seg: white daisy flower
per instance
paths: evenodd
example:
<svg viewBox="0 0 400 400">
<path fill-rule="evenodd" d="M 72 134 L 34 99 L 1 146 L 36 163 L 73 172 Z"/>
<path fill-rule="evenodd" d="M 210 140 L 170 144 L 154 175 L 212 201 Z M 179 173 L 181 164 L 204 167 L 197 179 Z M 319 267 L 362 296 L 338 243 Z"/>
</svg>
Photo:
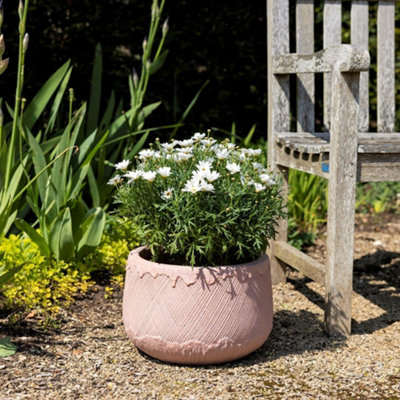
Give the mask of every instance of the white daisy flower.
<svg viewBox="0 0 400 400">
<path fill-rule="evenodd" d="M 263 185 L 258 183 L 254 183 L 254 186 L 255 190 L 257 193 L 262 191 L 267 188 Z"/>
<path fill-rule="evenodd" d="M 260 176 L 260 180 L 265 184 L 268 186 L 274 185 L 275 183 L 274 179 L 271 178 L 270 175 L 266 174 L 261 174 Z"/>
<path fill-rule="evenodd" d="M 220 177 L 220 174 L 216 171 L 211 171 L 209 170 L 204 172 L 204 178 L 209 182 L 213 182 Z"/>
<path fill-rule="evenodd" d="M 196 132 L 193 136 L 192 139 L 195 141 L 199 141 L 205 137 L 206 135 L 203 133 Z"/>
<path fill-rule="evenodd" d="M 184 148 L 180 148 L 176 150 L 176 151 L 180 153 L 191 154 L 193 150 L 193 148 L 191 147 L 182 147 Z"/>
<path fill-rule="evenodd" d="M 215 141 L 217 140 L 210 138 L 204 138 L 206 139 L 202 139 L 201 142 L 205 147 L 210 147 L 217 142 Z"/>
<path fill-rule="evenodd" d="M 210 171 L 212 167 L 212 160 L 202 160 L 204 161 L 199 161 L 196 167 L 198 171 L 207 172 L 205 171 Z"/>
<path fill-rule="evenodd" d="M 261 154 L 262 152 L 262 150 L 260 149 L 247 149 L 247 151 L 248 155 L 253 156 L 257 156 Z"/>
<path fill-rule="evenodd" d="M 152 182 L 154 181 L 156 176 L 156 172 L 150 171 L 146 172 L 143 172 L 142 174 L 142 178 L 150 182 Z"/>
<path fill-rule="evenodd" d="M 204 179 L 205 175 L 207 172 L 207 171 L 200 170 L 196 170 L 192 172 L 192 178 L 190 179 L 200 181 L 203 179 Z"/>
<path fill-rule="evenodd" d="M 116 175 L 108 181 L 108 184 L 111 185 L 117 185 L 123 182 L 122 177 L 118 174 Z"/>
<path fill-rule="evenodd" d="M 188 139 L 180 141 L 180 143 L 181 147 L 185 147 L 192 146 L 194 142 L 194 140 L 192 139 Z"/>
<path fill-rule="evenodd" d="M 247 153 L 243 150 L 239 153 L 238 157 L 240 162 L 241 160 L 242 162 L 246 160 L 247 156 Z"/>
<path fill-rule="evenodd" d="M 137 170 L 135 171 L 131 171 L 127 172 L 124 176 L 130 180 L 128 182 L 130 183 L 134 181 L 135 181 L 142 176 L 143 172 L 144 171 Z"/>
<path fill-rule="evenodd" d="M 184 153 L 181 152 L 174 154 L 174 160 L 178 162 L 185 161 L 189 160 L 193 155 L 194 154 L 188 153 Z"/>
<path fill-rule="evenodd" d="M 173 189 L 171 188 L 169 188 L 165 191 L 164 191 L 161 197 L 166 200 L 167 200 L 171 199 L 173 194 Z"/>
<path fill-rule="evenodd" d="M 169 167 L 163 167 L 158 169 L 158 173 L 164 178 L 168 177 L 169 176 L 171 172 L 171 168 Z"/>
<path fill-rule="evenodd" d="M 217 149 L 215 152 L 216 157 L 220 160 L 224 160 L 225 159 L 229 156 L 230 152 L 227 148 L 223 148 L 221 149 Z"/>
<path fill-rule="evenodd" d="M 144 149 L 139 152 L 139 159 L 144 160 L 145 160 L 149 159 L 153 157 L 155 153 L 155 151 L 150 149 Z"/>
<path fill-rule="evenodd" d="M 210 183 L 209 183 L 204 180 L 203 179 L 200 183 L 201 190 L 204 191 L 209 192 L 213 192 L 214 190 L 214 186 Z"/>
<path fill-rule="evenodd" d="M 230 172 L 232 174 L 236 173 L 240 171 L 240 166 L 238 164 L 234 163 L 229 163 L 229 161 L 226 165 L 226 167 Z"/>
<path fill-rule="evenodd" d="M 260 171 L 263 169 L 263 165 L 259 163 L 255 162 L 252 163 L 252 164 L 255 170 Z"/>
<path fill-rule="evenodd" d="M 197 180 L 192 179 L 188 181 L 187 181 L 182 191 L 185 192 L 195 193 L 201 190 L 201 185 L 199 181 Z"/>
<path fill-rule="evenodd" d="M 232 143 L 228 143 L 227 146 L 228 150 L 234 150 L 236 147 L 236 145 Z"/>
<path fill-rule="evenodd" d="M 130 161 L 128 160 L 124 160 L 120 162 L 115 164 L 114 166 L 117 170 L 126 171 L 130 163 Z"/>
<path fill-rule="evenodd" d="M 172 151 L 176 143 L 175 140 L 174 142 L 168 143 L 162 143 L 161 145 L 164 150 L 169 152 Z"/>
</svg>

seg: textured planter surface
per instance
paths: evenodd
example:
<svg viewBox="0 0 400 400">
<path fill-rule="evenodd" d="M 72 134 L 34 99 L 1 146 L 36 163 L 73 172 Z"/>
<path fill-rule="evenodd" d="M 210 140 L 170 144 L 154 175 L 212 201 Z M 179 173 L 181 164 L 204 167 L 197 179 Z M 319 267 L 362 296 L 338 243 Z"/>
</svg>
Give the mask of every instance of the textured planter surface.
<svg viewBox="0 0 400 400">
<path fill-rule="evenodd" d="M 137 347 L 149 355 L 168 362 L 188 364 L 206 364 L 226 362 L 243 357 L 260 347 L 268 337 L 272 328 L 273 308 L 269 260 L 266 255 L 251 263 L 233 266 L 192 268 L 188 266 L 167 265 L 151 262 L 142 257 L 145 251 L 142 247 L 131 252 L 128 259 L 123 302 L 123 320 L 127 334 Z"/>
</svg>

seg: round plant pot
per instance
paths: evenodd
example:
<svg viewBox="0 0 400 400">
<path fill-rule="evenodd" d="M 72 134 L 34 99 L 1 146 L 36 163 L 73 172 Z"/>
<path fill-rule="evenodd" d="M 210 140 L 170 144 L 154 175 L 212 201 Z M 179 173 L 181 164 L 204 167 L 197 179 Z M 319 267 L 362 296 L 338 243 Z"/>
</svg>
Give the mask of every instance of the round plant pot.
<svg viewBox="0 0 400 400">
<path fill-rule="evenodd" d="M 211 364 L 231 361 L 247 355 L 261 346 L 266 340 L 271 332 L 273 315 L 272 293 L 269 258 L 265 255 L 251 263 L 231 266 L 211 267 L 193 267 L 162 264 L 149 261 L 149 251 L 142 247 L 131 252 L 128 258 L 123 300 L 123 321 L 127 335 L 139 349 L 151 356 L 164 361 L 183 364 Z"/>
</svg>

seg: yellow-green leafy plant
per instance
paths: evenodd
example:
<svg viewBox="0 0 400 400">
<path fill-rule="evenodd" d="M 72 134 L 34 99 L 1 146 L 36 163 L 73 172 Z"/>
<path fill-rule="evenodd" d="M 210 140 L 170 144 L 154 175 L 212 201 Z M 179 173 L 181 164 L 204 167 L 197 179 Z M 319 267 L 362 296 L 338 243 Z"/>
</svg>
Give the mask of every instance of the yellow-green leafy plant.
<svg viewBox="0 0 400 400">
<path fill-rule="evenodd" d="M 40 252 L 37 245 L 28 238 L 23 236 L 11 235 L 0 242 L 0 252 L 4 253 L 0 263 L 0 267 L 6 265 L 22 265 L 21 269 L 16 273 L 11 281 L 4 284 L 1 291 L 0 300 L 3 309 L 13 311 L 20 315 L 24 315 L 28 312 L 34 310 L 39 314 L 44 316 L 53 317 L 59 312 L 61 308 L 70 305 L 76 295 L 86 292 L 91 284 L 88 273 L 82 271 L 77 268 L 62 261 L 51 260 L 44 257 Z"/>
</svg>

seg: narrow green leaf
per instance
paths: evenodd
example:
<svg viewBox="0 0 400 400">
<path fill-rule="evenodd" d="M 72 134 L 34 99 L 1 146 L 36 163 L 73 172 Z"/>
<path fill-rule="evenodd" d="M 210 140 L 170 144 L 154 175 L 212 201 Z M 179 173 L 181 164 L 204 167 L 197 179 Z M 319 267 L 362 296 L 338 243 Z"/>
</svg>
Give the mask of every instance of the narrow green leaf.
<svg viewBox="0 0 400 400">
<path fill-rule="evenodd" d="M 99 118 L 100 108 L 101 92 L 102 70 L 102 51 L 100 43 L 98 43 L 95 50 L 95 54 L 92 72 L 91 83 L 90 97 L 88 111 L 88 117 L 87 121 L 86 134 L 92 133 L 97 126 Z"/>
<path fill-rule="evenodd" d="M 150 132 L 148 130 L 146 133 L 142 135 L 142 136 L 138 141 L 133 148 L 125 157 L 125 158 L 129 159 L 133 159 L 136 154 L 141 150 L 148 137 Z"/>
<path fill-rule="evenodd" d="M 70 209 L 68 207 L 60 213 L 55 221 L 50 233 L 50 243 L 51 249 L 59 261 L 61 259 L 67 261 L 74 257 L 74 242 L 72 230 L 72 225 Z"/>
<path fill-rule="evenodd" d="M 42 113 L 46 107 L 51 98 L 62 81 L 70 65 L 70 61 L 68 61 L 58 69 L 47 81 L 41 88 L 32 100 L 26 109 L 24 113 L 24 124 L 30 129 L 31 129 Z"/>
<path fill-rule="evenodd" d="M 26 233 L 33 242 L 38 246 L 40 251 L 43 256 L 49 257 L 50 255 L 50 249 L 48 245 L 42 236 L 25 221 L 19 218 L 15 221 L 15 226 L 16 224 L 17 228 Z"/>
<path fill-rule="evenodd" d="M 46 137 L 48 133 L 53 131 L 56 119 L 57 119 L 59 109 L 66 90 L 71 76 L 72 71 L 72 67 L 70 67 L 67 72 L 63 79 L 63 80 L 58 90 L 50 112 L 50 116 L 48 124 L 45 131 L 45 135 Z"/>
<path fill-rule="evenodd" d="M 102 236 L 105 224 L 106 216 L 104 211 L 99 207 L 89 210 L 89 211 L 82 222 L 81 226 L 82 236 L 78 244 L 78 252 L 82 252 L 85 247 L 96 247 L 100 243 Z"/>
<path fill-rule="evenodd" d="M 256 124 L 253 124 L 249 132 L 244 140 L 244 147 L 248 147 L 250 144 L 256 128 Z"/>
<path fill-rule="evenodd" d="M 173 138 L 177 131 L 179 126 L 182 125 L 185 120 L 189 114 L 196 103 L 201 93 L 208 84 L 210 82 L 208 81 L 207 80 L 196 94 L 182 115 L 178 123 L 178 127 L 175 128 L 171 135 Z"/>
<path fill-rule="evenodd" d="M 109 129 L 113 115 L 115 107 L 115 94 L 112 90 L 110 98 L 107 105 L 106 110 L 104 113 L 101 121 L 99 127 L 100 135 L 104 132 Z"/>
<path fill-rule="evenodd" d="M 169 52 L 169 50 L 164 50 L 166 51 L 163 51 L 157 59 L 157 60 L 152 63 L 150 67 L 149 74 L 151 75 L 158 71 L 163 65 Z"/>
<path fill-rule="evenodd" d="M 93 169 L 90 165 L 88 172 L 88 176 L 89 188 L 91 195 L 92 199 L 92 203 L 94 207 L 98 207 L 101 205 L 100 200 L 100 195 L 97 181 L 96 180 L 93 170 Z"/>
<path fill-rule="evenodd" d="M 35 172 L 37 174 L 46 167 L 46 160 L 43 152 L 41 147 L 34 137 L 28 128 L 26 131 L 28 138 L 28 142 L 31 149 L 32 158 L 34 166 Z M 44 201 L 46 186 L 48 178 L 48 174 L 46 170 L 37 180 L 37 184 L 41 200 Z"/>
</svg>

